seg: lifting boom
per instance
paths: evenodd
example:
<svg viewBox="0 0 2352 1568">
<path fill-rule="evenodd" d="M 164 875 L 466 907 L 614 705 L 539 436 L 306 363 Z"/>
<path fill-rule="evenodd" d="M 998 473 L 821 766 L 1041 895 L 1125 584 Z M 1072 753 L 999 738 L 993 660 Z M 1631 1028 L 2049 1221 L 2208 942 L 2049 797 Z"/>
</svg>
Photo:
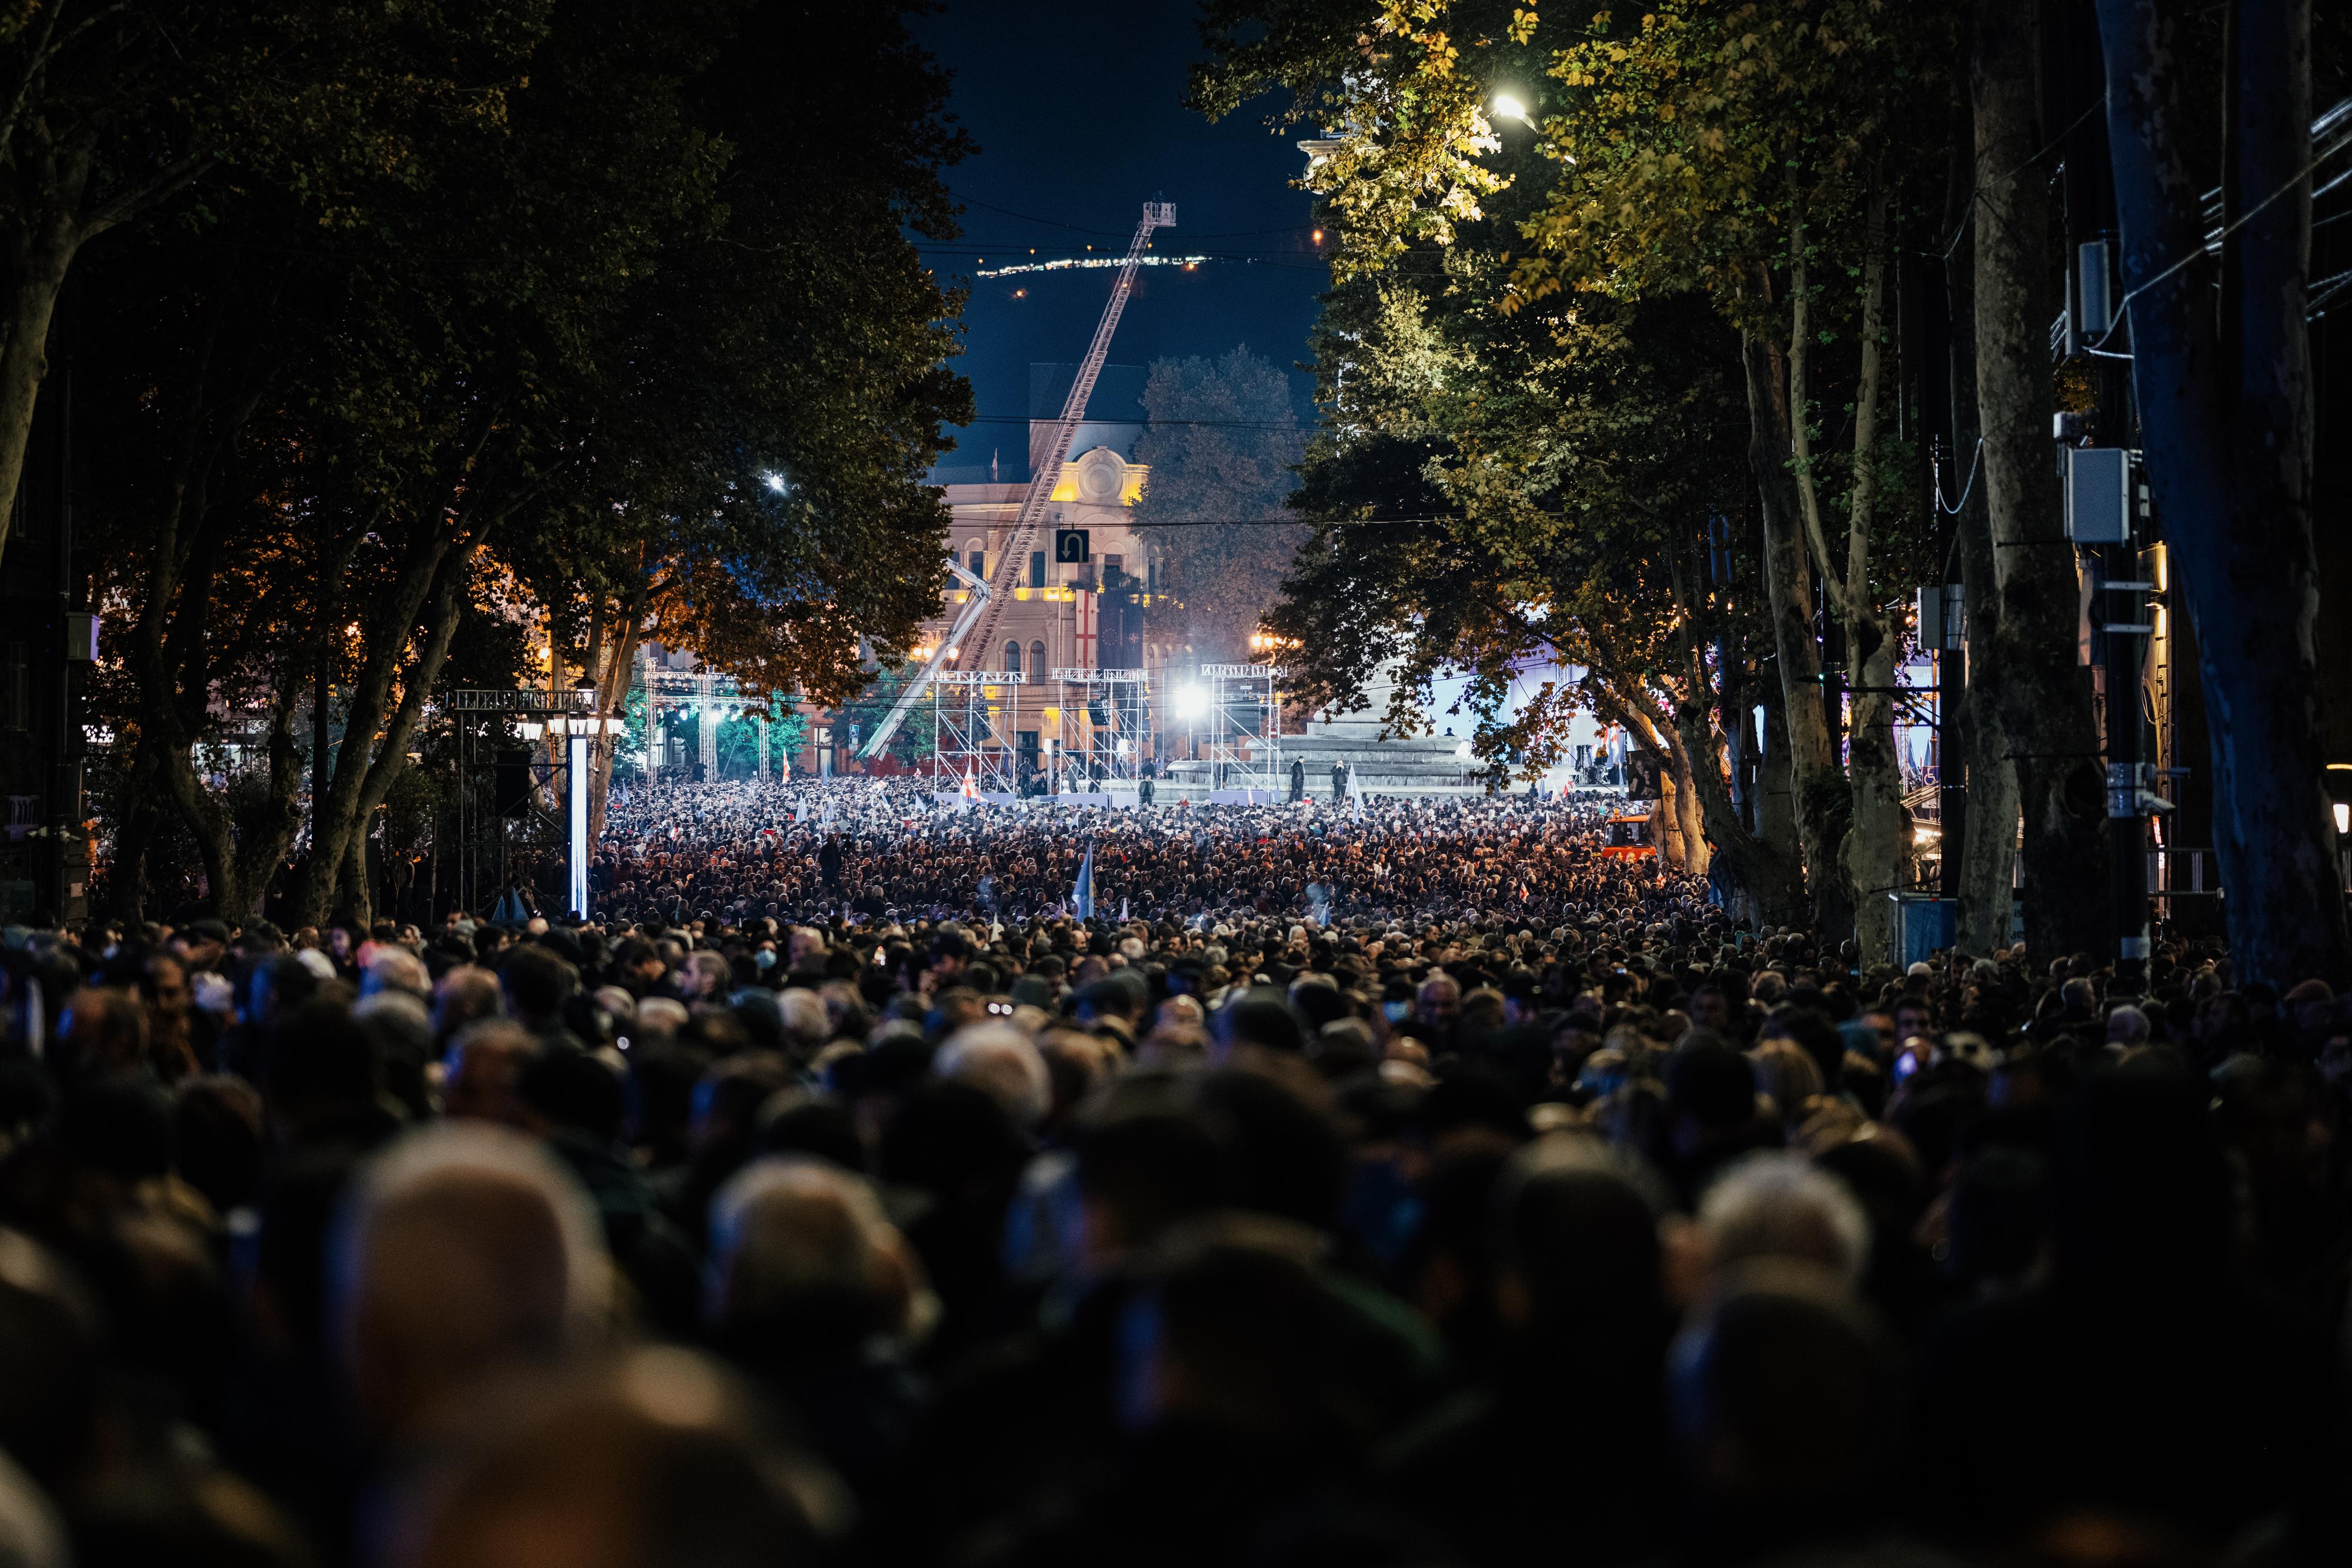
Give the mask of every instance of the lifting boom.
<svg viewBox="0 0 2352 1568">
<path fill-rule="evenodd" d="M 969 647 L 974 650 L 974 669 L 993 643 L 994 635 L 1045 520 L 1045 509 L 1102 367 L 1150 235 L 1156 228 L 1175 225 L 1173 204 L 1147 203 L 1105 309 L 1056 423 L 1032 439 L 1030 482 L 988 583 L 977 583 L 953 625 L 858 752 L 859 758 L 877 758 L 940 672 Z"/>
</svg>

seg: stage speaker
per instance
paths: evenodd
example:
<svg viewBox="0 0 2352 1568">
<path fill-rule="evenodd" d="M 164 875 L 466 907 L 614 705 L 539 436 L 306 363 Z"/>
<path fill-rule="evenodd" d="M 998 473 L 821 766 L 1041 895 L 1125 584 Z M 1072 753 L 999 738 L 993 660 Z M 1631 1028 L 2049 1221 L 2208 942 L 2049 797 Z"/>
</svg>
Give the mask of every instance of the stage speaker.
<svg viewBox="0 0 2352 1568">
<path fill-rule="evenodd" d="M 495 758 L 494 796 L 498 814 L 502 818 L 517 819 L 528 816 L 530 803 L 532 752 L 526 749 L 499 750 Z"/>
</svg>

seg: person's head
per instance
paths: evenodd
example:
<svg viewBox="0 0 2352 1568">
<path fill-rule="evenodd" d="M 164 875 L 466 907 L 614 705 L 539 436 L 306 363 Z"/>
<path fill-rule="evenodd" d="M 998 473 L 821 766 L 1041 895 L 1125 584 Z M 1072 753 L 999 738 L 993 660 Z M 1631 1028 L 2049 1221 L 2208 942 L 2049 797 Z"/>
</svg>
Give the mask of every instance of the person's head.
<svg viewBox="0 0 2352 1568">
<path fill-rule="evenodd" d="M 487 1121 L 519 1127 L 525 1124 L 526 1111 L 517 1091 L 525 1066 L 540 1051 L 540 1041 L 517 1021 L 495 1018 L 472 1024 L 457 1036 L 445 1056 L 443 1104 L 450 1118 Z"/>
<path fill-rule="evenodd" d="M 1811 1102 L 1826 1092 L 1823 1077 L 1812 1056 L 1793 1041 L 1779 1040 L 1765 1042 L 1748 1054 L 1753 1066 L 1757 1091 L 1771 1098 L 1778 1115 L 1793 1127 Z"/>
<path fill-rule="evenodd" d="M 509 951 L 499 967 L 499 979 L 509 1011 L 532 1030 L 544 1032 L 557 1026 L 564 1001 L 575 988 L 576 971 L 551 949 L 528 942 Z"/>
<path fill-rule="evenodd" d="M 147 1014 L 135 995 L 128 990 L 86 987 L 69 995 L 58 1022 L 59 1041 L 70 1053 L 67 1059 L 82 1073 L 98 1075 L 134 1071 L 145 1064 L 149 1036 Z"/>
<path fill-rule="evenodd" d="M 85 1469 L 100 1461 L 97 1424 L 105 1370 L 103 1320 L 99 1303 L 79 1276 L 37 1242 L 14 1229 L 0 1229 L 0 1456 L 14 1462 L 44 1486 L 62 1496 Z"/>
<path fill-rule="evenodd" d="M 2105 1024 L 2105 1042 L 2111 1046 L 2125 1050 L 2147 1043 L 2151 1030 L 2150 1020 L 2146 1013 L 2137 1006 L 2124 1004 L 2115 1008 L 2108 1013 Z"/>
<path fill-rule="evenodd" d="M 1748 1531 L 1769 1536 L 1820 1524 L 1850 1524 L 1869 1518 L 1874 1492 L 1895 1449 L 1896 1380 L 1891 1350 L 1876 1322 L 1832 1278 L 1801 1263 L 1773 1261 L 1748 1264 L 1700 1305 L 1672 1347 L 1668 1375 L 1670 1403 L 1703 1529 L 1735 1537 Z"/>
<path fill-rule="evenodd" d="M 285 1135 L 299 1136 L 309 1127 L 361 1113 L 372 1106 L 382 1082 L 376 1040 L 341 1002 L 320 997 L 279 1016 L 268 1033 L 263 1088 L 270 1114 Z"/>
<path fill-rule="evenodd" d="M 832 1033 L 832 1019 L 823 998 L 816 991 L 796 987 L 777 994 L 775 998 L 786 1048 L 796 1061 L 805 1061 L 822 1048 Z"/>
<path fill-rule="evenodd" d="M 2307 978 L 2290 988 L 2282 999 L 2286 1017 L 2303 1035 L 2315 1038 L 2334 1022 L 2336 1011 L 2334 992 L 2326 981 Z"/>
<path fill-rule="evenodd" d="M 919 1260 L 865 1180 L 815 1158 L 771 1155 L 749 1164 L 733 1176 L 711 1202 L 704 1321 L 715 1335 L 755 1354 L 784 1356 L 851 1348 L 879 1333 L 905 1342 L 920 1336 L 937 1312 Z"/>
<path fill-rule="evenodd" d="M 731 970 L 726 959 L 716 952 L 698 950 L 687 956 L 680 976 L 681 991 L 689 1004 L 709 1004 L 723 1000 L 731 989 Z"/>
<path fill-rule="evenodd" d="M 1229 1000 L 1209 1017 L 1221 1061 L 1256 1051 L 1286 1057 L 1300 1055 L 1305 1049 L 1306 1036 L 1297 1013 L 1283 992 L 1272 987 L 1258 987 Z"/>
<path fill-rule="evenodd" d="M 1259 1215 L 1223 1214 L 1192 1221 L 1162 1239 L 1145 1290 L 1130 1301 L 1120 1339 L 1119 1411 L 1127 1427 L 1139 1431 L 1173 1425 L 1226 1439 L 1289 1447 L 1295 1453 L 1342 1445 L 1369 1435 L 1360 1428 L 1380 1389 L 1365 1375 L 1373 1370 L 1369 1322 L 1353 1312 L 1320 1272 L 1320 1239 L 1303 1228 Z"/>
<path fill-rule="evenodd" d="M 1490 1201 L 1490 1247 L 1496 1268 L 1496 1309 L 1505 1322 L 1534 1341 L 1552 1343 L 1641 1330 L 1663 1315 L 1659 1224 L 1668 1199 L 1654 1176 L 1614 1146 L 1585 1134 L 1556 1132 L 1521 1148 L 1506 1163 Z"/>
<path fill-rule="evenodd" d="M 556 1364 L 589 1342 L 606 1309 L 610 1267 L 593 1213 L 573 1179 L 534 1142 L 489 1125 L 447 1124 L 420 1129 L 394 1143 L 363 1171 L 341 1214 L 332 1243 L 331 1289 L 335 1343 L 362 1416 L 378 1431 L 398 1435 L 439 1423 L 485 1378 L 509 1369 Z"/>
<path fill-rule="evenodd" d="M 1089 1103 L 1081 1120 L 1076 1144 L 1076 1181 L 1083 1214 L 1083 1247 L 1090 1266 L 1099 1270 L 1148 1247 L 1181 1219 L 1221 1207 L 1230 1199 L 1238 1176 L 1227 1151 L 1171 1077 L 1152 1075 L 1115 1081 L 1099 1101 Z"/>
<path fill-rule="evenodd" d="M 774 1447 L 725 1368 L 691 1352 L 667 1347 L 639 1349 L 586 1374 L 524 1393 L 499 1411 L 494 1432 L 446 1488 L 431 1492 L 428 1515 L 408 1528 L 420 1542 L 417 1568 L 633 1568 L 659 1563 L 727 1568 L 815 1563 L 827 1558 L 826 1542 L 847 1525 L 847 1494 L 829 1472 Z"/>
<path fill-rule="evenodd" d="M 1685 1010 L 1693 1027 L 1720 1033 L 1727 1033 L 1731 1019 L 1729 998 L 1721 988 L 1711 984 L 1703 984 L 1693 990 L 1688 997 Z"/>
<path fill-rule="evenodd" d="M 2057 1262 L 2062 1274 L 2080 1283 L 2108 1289 L 2172 1291 L 2208 1290 L 2228 1277 L 2231 1239 L 2237 1219 L 2236 1176 L 2210 1114 L 2211 1088 L 2173 1070 L 2126 1067 L 2098 1072 L 2076 1089 L 2062 1114 L 2053 1170 Z"/>
<path fill-rule="evenodd" d="M 1799 1260 L 1847 1284 L 1857 1283 L 1867 1262 L 1871 1232 L 1867 1214 L 1843 1181 L 1815 1167 L 1801 1155 L 1775 1151 L 1750 1155 L 1729 1168 L 1703 1194 L 1697 1222 L 1715 1266 L 1722 1270 L 1759 1259 Z"/>
<path fill-rule="evenodd" d="M 432 1019 L 436 1039 L 445 1044 L 475 1022 L 499 1016 L 502 1003 L 499 977 L 488 969 L 471 965 L 458 965 L 446 971 L 436 988 Z"/>
<path fill-rule="evenodd" d="M 1686 1150 L 1734 1139 L 1751 1131 L 1757 1118 L 1753 1071 L 1746 1058 L 1716 1038 L 1701 1037 L 1694 1030 L 1667 1060 L 1664 1076 L 1668 1108 L 1676 1142 Z"/>
<path fill-rule="evenodd" d="M 150 955 L 143 963 L 140 988 L 143 998 L 158 1016 L 169 1017 L 185 1013 L 193 1002 L 186 967 L 177 956 L 168 953 L 157 952 Z"/>
<path fill-rule="evenodd" d="M 1031 1128 L 1043 1119 L 1052 1103 L 1051 1074 L 1035 1044 L 1017 1028 L 1004 1023 L 982 1022 L 965 1026 L 950 1038 L 934 1059 L 934 1071 L 940 1078 L 978 1087 L 996 1101 L 1017 1127 Z"/>
<path fill-rule="evenodd" d="M 599 1056 L 574 1051 L 541 1051 L 525 1062 L 515 1089 L 533 1128 L 549 1133 L 560 1132 L 608 1146 L 620 1141 L 626 1117 L 626 1092 L 621 1073 Z"/>
<path fill-rule="evenodd" d="M 1926 999 L 1906 996 L 1899 999 L 1893 1011 L 1894 1030 L 1897 1046 L 1915 1038 L 1933 1039 L 1936 1031 L 1933 1010 Z"/>
<path fill-rule="evenodd" d="M 369 953 L 360 981 L 360 995 L 364 997 L 389 990 L 404 993 L 429 1002 L 433 996 L 432 979 L 422 959 L 405 947 L 386 944 L 374 946 Z"/>
<path fill-rule="evenodd" d="M 1415 1014 L 1418 1019 L 1434 1029 L 1443 1030 L 1450 1028 L 1459 1016 L 1462 998 L 1462 987 L 1454 978 L 1441 972 L 1432 975 L 1420 987 L 1415 998 Z"/>
</svg>

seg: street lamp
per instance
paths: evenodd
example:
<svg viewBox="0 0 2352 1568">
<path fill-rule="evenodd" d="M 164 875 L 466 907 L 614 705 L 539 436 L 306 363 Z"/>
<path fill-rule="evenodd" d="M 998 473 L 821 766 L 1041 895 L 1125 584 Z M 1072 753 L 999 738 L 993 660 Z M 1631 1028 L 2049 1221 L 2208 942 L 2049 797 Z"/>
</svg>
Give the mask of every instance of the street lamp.
<svg viewBox="0 0 2352 1568">
<path fill-rule="evenodd" d="M 1491 109 L 1495 118 L 1516 120 L 1532 129 L 1537 129 L 1536 122 L 1532 120 L 1524 103 L 1516 95 L 1507 92 L 1496 92 L 1491 99 Z"/>
</svg>

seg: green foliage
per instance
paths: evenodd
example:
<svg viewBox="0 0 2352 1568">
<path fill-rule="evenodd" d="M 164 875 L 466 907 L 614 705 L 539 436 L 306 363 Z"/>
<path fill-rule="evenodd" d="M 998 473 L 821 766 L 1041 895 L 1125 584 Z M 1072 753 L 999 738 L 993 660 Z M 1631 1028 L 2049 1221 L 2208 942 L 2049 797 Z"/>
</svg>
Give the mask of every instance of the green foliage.
<svg viewBox="0 0 2352 1568">
<path fill-rule="evenodd" d="M 87 513 L 98 539 L 120 678 L 93 690 L 98 714 L 135 728 L 231 902 L 255 898 L 290 843 L 312 689 L 330 685 L 341 730 L 304 900 L 323 902 L 341 841 L 387 801 L 432 687 L 505 682 L 525 628 L 546 629 L 565 685 L 587 671 L 614 702 L 641 637 L 686 643 L 756 691 L 855 692 L 863 648 L 903 644 L 932 604 L 945 508 L 922 481 L 970 394 L 948 368 L 959 301 L 925 270 L 907 235 L 954 233 L 939 168 L 966 148 L 942 114 L 946 78 L 909 42 L 897 5 L 800 12 L 752 0 L 522 0 L 462 8 L 254 4 L 209 10 L 205 62 L 174 110 L 210 140 L 187 195 L 104 253 L 88 279 L 78 422 L 103 452 Z M 271 731 L 265 810 L 236 819 L 190 760 L 225 712 Z"/>
<path fill-rule="evenodd" d="M 1564 22 L 1485 0 L 1392 0 L 1372 16 L 1321 0 L 1212 0 L 1204 29 L 1214 57 L 1195 75 L 1194 103 L 1222 114 L 1271 90 L 1287 95 L 1276 117 L 1318 124 L 1331 142 L 1309 176 L 1339 235 L 1339 280 L 1315 339 L 1326 433 L 1308 450 L 1300 507 L 1328 520 L 1302 553 L 1274 624 L 1303 645 L 1309 700 L 1348 702 L 1387 657 L 1402 656 L 1397 721 L 1440 672 L 1468 670 L 1482 754 L 1504 768 L 1533 768 L 1558 744 L 1571 701 L 1555 692 L 1504 725 L 1511 666 L 1532 653 L 1567 656 L 1617 698 L 1701 703 L 1753 660 L 1738 650 L 1765 634 L 1741 334 L 1786 335 L 1801 320 L 1812 352 L 1796 395 L 1811 441 L 1802 473 L 1835 530 L 1866 500 L 1855 560 L 1878 603 L 1910 586 L 1926 528 L 1915 504 L 1916 454 L 1888 430 L 1858 457 L 1837 440 L 1854 414 L 1862 270 L 1874 195 L 1915 226 L 1931 179 L 1940 176 L 1950 17 L 1872 0 L 1685 0 Z M 1496 120 L 1491 106 L 1504 89 L 1535 108 L 1537 129 Z"/>
</svg>

